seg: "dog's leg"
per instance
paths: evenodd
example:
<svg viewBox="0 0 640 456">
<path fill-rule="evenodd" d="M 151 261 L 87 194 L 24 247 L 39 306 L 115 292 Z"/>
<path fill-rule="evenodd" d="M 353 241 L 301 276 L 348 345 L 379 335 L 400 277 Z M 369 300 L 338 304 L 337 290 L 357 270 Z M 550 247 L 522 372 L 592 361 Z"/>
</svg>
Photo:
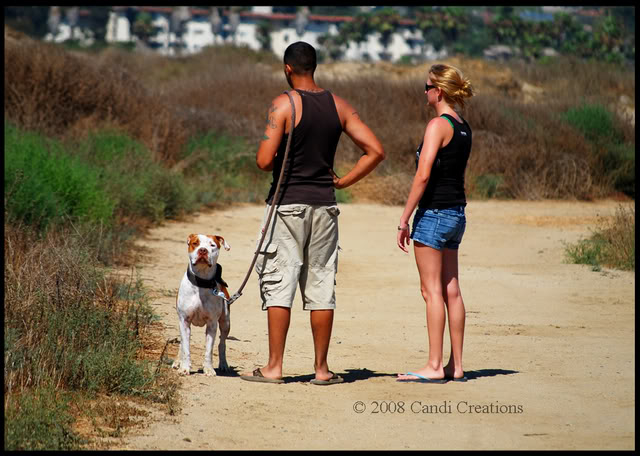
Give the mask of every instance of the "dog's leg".
<svg viewBox="0 0 640 456">
<path fill-rule="evenodd" d="M 229 309 L 225 309 L 218 321 L 220 328 L 220 339 L 218 348 L 219 354 L 219 369 L 224 372 L 230 371 L 226 358 L 226 340 L 229 334 L 230 330 L 230 316 Z"/>
<path fill-rule="evenodd" d="M 190 353 L 190 322 L 187 321 L 181 318 L 179 324 L 181 336 L 180 347 L 180 352 L 179 354 L 180 358 L 179 375 L 189 375 L 191 366 Z"/>
<path fill-rule="evenodd" d="M 213 346 L 216 334 L 217 328 L 217 321 L 208 322 L 206 326 L 206 342 L 205 346 L 204 367 L 204 371 L 205 375 L 210 376 L 216 376 L 216 373 L 213 367 L 212 362 L 212 356 Z"/>
<path fill-rule="evenodd" d="M 181 361 L 182 357 L 182 351 L 183 353 L 182 346 L 182 337 L 181 337 L 178 354 L 177 355 L 175 360 L 173 361 L 172 366 L 173 369 L 178 369 L 180 366 Z"/>
</svg>

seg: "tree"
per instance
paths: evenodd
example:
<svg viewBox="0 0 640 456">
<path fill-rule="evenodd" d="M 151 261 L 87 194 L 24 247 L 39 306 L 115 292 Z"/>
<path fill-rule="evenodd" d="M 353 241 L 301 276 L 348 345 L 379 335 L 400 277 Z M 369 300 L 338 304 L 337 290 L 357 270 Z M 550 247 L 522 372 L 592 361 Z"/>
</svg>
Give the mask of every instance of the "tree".
<svg viewBox="0 0 640 456">
<path fill-rule="evenodd" d="M 344 38 L 339 34 L 337 35 L 325 34 L 318 37 L 318 42 L 324 49 L 320 50 L 319 56 L 320 62 L 324 61 L 327 53 L 328 57 L 332 60 L 339 60 L 342 56 L 344 52 L 344 47 L 346 43 Z"/>
<path fill-rule="evenodd" d="M 79 16 L 79 8 L 76 6 L 72 7 L 67 7 L 65 14 L 66 19 L 71 31 L 71 40 L 75 39 L 75 30 L 78 22 Z"/>
<path fill-rule="evenodd" d="M 371 14 L 370 24 L 372 28 L 380 34 L 380 41 L 385 51 L 381 56 L 385 60 L 390 57 L 386 51 L 389 44 L 394 33 L 398 30 L 401 17 L 398 13 L 391 8 L 383 8 Z"/>
<path fill-rule="evenodd" d="M 85 28 L 91 30 L 96 41 L 105 42 L 106 38 L 107 29 L 111 7 L 107 6 L 90 6 L 82 8 L 90 13 L 84 18 Z"/>
<path fill-rule="evenodd" d="M 240 12 L 242 9 L 242 7 L 233 6 L 229 8 L 229 16 L 228 20 L 229 28 L 229 34 L 231 35 L 233 43 L 236 44 L 236 36 L 237 30 L 240 24 Z"/>
<path fill-rule="evenodd" d="M 186 30 L 186 26 L 187 22 L 191 19 L 191 12 L 189 6 L 179 6 L 177 7 L 173 7 L 170 19 L 170 31 L 174 33 L 179 46 L 182 50 L 184 47 L 183 35 Z"/>
<path fill-rule="evenodd" d="M 471 22 L 471 15 L 468 8 L 458 7 L 432 8 L 434 7 L 421 7 L 414 12 L 418 29 L 420 30 L 423 36 L 424 40 L 432 45 L 436 51 L 445 48 L 449 50 L 456 48 L 461 37 L 467 35 Z M 476 32 L 475 36 L 479 36 Z"/>
<path fill-rule="evenodd" d="M 48 25 L 49 11 L 50 7 L 46 6 L 4 6 L 5 20 L 5 25 L 36 38 L 44 38 L 49 30 Z"/>
<path fill-rule="evenodd" d="M 49 16 L 47 22 L 48 27 L 50 32 L 54 37 L 58 34 L 59 30 L 59 25 L 61 20 L 61 16 L 60 7 L 56 6 L 52 6 L 49 10 Z"/>
<path fill-rule="evenodd" d="M 214 37 L 222 34 L 223 27 L 223 23 L 219 11 L 217 7 L 211 7 L 210 21 L 212 33 Z"/>
<path fill-rule="evenodd" d="M 257 33 L 256 37 L 262 48 L 260 49 L 270 51 L 271 49 L 271 33 L 273 30 L 273 26 L 271 22 L 267 20 L 262 20 L 257 23 Z"/>
<path fill-rule="evenodd" d="M 347 45 L 352 42 L 359 46 L 362 43 L 367 41 L 368 37 L 374 30 L 370 23 L 370 15 L 366 13 L 359 13 L 354 16 L 352 21 L 342 23 L 339 30 L 339 35 L 342 35 L 344 41 Z"/>
<path fill-rule="evenodd" d="M 302 36 L 307 25 L 309 21 L 309 16 L 310 10 L 307 6 L 299 7 L 296 13 L 295 26 L 296 24 L 296 32 L 298 36 Z"/>
<path fill-rule="evenodd" d="M 603 19 L 597 22 L 594 28 L 594 39 L 597 44 L 597 55 L 607 61 L 619 63 L 623 61 L 624 57 L 626 31 L 622 19 L 613 15 L 609 10 Z M 635 51 L 632 56 L 635 57 Z"/>
<path fill-rule="evenodd" d="M 140 12 L 137 16 L 133 24 L 132 30 L 135 35 L 142 41 L 146 44 L 149 44 L 150 38 L 155 35 L 156 31 L 156 27 L 152 23 L 152 17 L 150 13 L 144 12 Z"/>
</svg>

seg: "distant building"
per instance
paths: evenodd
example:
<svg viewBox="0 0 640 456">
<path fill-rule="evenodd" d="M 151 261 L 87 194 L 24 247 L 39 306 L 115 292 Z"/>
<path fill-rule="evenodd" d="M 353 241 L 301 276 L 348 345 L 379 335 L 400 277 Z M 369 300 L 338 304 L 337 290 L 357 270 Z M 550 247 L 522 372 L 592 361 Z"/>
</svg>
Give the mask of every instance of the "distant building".
<svg viewBox="0 0 640 456">
<path fill-rule="evenodd" d="M 111 42 L 129 42 L 137 38 L 132 34 L 129 19 L 131 9 L 147 12 L 152 16 L 152 23 L 158 32 L 150 39 L 151 46 L 163 55 L 176 55 L 181 48 L 186 53 L 197 53 L 207 46 L 229 43 L 257 50 L 261 49 L 261 44 L 258 38 L 258 24 L 265 21 L 271 25 L 270 39 L 272 51 L 277 55 L 282 55 L 287 46 L 296 41 L 306 41 L 318 49 L 323 47 L 318 42 L 319 37 L 326 34 L 337 35 L 340 24 L 353 20 L 350 16 L 326 16 L 309 14 L 306 22 L 301 28 L 296 21 L 296 14 L 274 13 L 272 7 L 261 6 L 239 13 L 239 22 L 236 27 L 231 23 L 229 12 L 220 15 L 221 25 L 215 34 L 210 9 L 190 8 L 191 17 L 183 24 L 181 40 L 170 27 L 172 7 L 145 7 L 114 7 L 110 16 L 106 41 Z M 351 43 L 345 51 L 344 58 L 348 60 L 359 60 L 366 59 L 374 61 L 384 59 L 395 61 L 407 56 L 422 60 L 446 57 L 446 51 L 435 52 L 432 46 L 426 44 L 414 21 L 403 20 L 398 32 L 394 34 L 387 49 L 382 46 L 377 33 L 368 36 L 367 41 L 359 45 Z"/>
<path fill-rule="evenodd" d="M 155 32 L 145 43 L 154 50 L 164 55 L 191 54 L 200 52 L 204 47 L 228 43 L 256 50 L 261 49 L 260 26 L 268 24 L 270 48 L 276 55 L 281 56 L 288 45 L 299 40 L 308 42 L 319 50 L 323 48 L 319 43 L 319 38 L 324 35 L 337 35 L 341 24 L 354 20 L 351 16 L 330 16 L 309 14 L 303 19 L 295 13 L 273 12 L 284 9 L 267 6 L 256 6 L 235 15 L 235 22 L 230 12 L 218 8 L 216 15 L 211 8 L 185 7 L 176 23 L 176 11 L 173 7 L 153 6 L 113 6 L 110 14 L 105 38 L 107 42 L 138 43 L 138 37 L 131 32 L 137 13 L 144 12 L 150 15 Z M 403 19 L 397 32 L 393 35 L 387 48 L 383 47 L 378 33 L 370 34 L 364 43 L 350 43 L 344 50 L 342 58 L 347 60 L 394 61 L 406 58 L 416 61 L 440 59 L 447 56 L 446 49 L 438 52 L 425 41 L 414 20 Z M 54 33 L 49 33 L 44 40 L 58 42 L 75 39 L 85 46 L 93 43 L 93 34 L 85 22 L 88 11 L 80 9 L 72 28 L 65 15 L 60 15 Z M 601 14 L 602 10 L 560 6 L 545 6 L 536 11 L 524 11 L 521 15 L 524 19 L 541 21 L 552 20 L 554 14 L 561 12 L 575 14 L 586 25 Z M 491 22 L 491 14 L 486 11 L 481 15 L 485 23 Z M 363 11 L 373 11 L 378 7 L 359 7 Z M 285 12 L 294 8 L 284 8 Z"/>
<path fill-rule="evenodd" d="M 87 10 L 82 10 L 78 8 L 77 13 L 73 26 L 69 22 L 68 16 L 60 14 L 55 22 L 55 33 L 51 31 L 52 27 L 51 17 L 49 24 L 50 31 L 45 35 L 44 40 L 59 43 L 70 40 L 78 40 L 83 46 L 90 46 L 95 41 L 93 33 L 88 26 L 86 19 L 89 14 Z"/>
</svg>

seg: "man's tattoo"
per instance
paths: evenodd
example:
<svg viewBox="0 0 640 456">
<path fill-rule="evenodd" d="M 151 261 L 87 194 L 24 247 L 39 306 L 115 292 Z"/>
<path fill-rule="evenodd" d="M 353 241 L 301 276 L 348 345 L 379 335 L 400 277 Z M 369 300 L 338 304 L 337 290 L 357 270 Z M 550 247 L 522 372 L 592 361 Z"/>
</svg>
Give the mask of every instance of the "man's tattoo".
<svg viewBox="0 0 640 456">
<path fill-rule="evenodd" d="M 277 128 L 277 123 L 276 125 L 275 117 L 271 114 L 277 110 L 277 108 L 272 104 L 267 115 L 267 124 L 270 128 L 275 129 Z"/>
<path fill-rule="evenodd" d="M 360 118 L 360 117 L 357 111 L 355 111 L 351 114 L 354 115 L 359 118 Z"/>
<path fill-rule="evenodd" d="M 262 140 L 266 140 L 270 139 L 268 135 L 264 134 Z"/>
</svg>

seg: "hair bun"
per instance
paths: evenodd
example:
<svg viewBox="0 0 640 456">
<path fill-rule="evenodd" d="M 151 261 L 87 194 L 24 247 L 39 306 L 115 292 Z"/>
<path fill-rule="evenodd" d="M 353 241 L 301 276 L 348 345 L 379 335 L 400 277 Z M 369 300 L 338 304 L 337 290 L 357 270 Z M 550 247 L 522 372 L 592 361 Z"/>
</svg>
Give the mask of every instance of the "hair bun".
<svg viewBox="0 0 640 456">
<path fill-rule="evenodd" d="M 458 90 L 458 94 L 461 96 L 466 97 L 470 97 L 474 95 L 474 93 L 473 88 L 469 79 L 464 79 L 462 87 Z"/>
</svg>

